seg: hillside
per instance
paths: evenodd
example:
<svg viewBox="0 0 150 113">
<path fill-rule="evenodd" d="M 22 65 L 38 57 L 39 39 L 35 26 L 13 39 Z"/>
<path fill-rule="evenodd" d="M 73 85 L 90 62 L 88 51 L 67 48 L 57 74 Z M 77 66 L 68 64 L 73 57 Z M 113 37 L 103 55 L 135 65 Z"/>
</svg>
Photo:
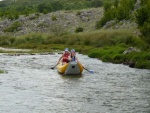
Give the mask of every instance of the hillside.
<svg viewBox="0 0 150 113">
<path fill-rule="evenodd" d="M 46 14 L 41 14 L 37 15 L 35 14 L 31 14 L 28 16 L 20 16 L 18 19 L 14 20 L 7 19 L 3 20 L 0 21 L 0 35 L 8 34 L 13 35 L 20 35 L 27 34 L 33 32 L 40 32 L 56 34 L 60 35 L 66 33 L 75 32 L 75 29 L 79 27 L 81 27 L 85 30 L 83 31 L 88 31 L 95 30 L 95 24 L 103 15 L 103 9 L 101 8 L 94 8 L 90 9 L 83 10 L 69 11 L 58 11 Z"/>
<path fill-rule="evenodd" d="M 106 0 L 101 1 L 103 0 L 60 0 L 62 1 L 56 0 L 4 0 L 0 2 L 0 17 L 6 17 L 11 19 L 18 18 L 19 15 L 26 15 L 26 16 L 33 13 L 45 13 L 45 14 L 56 11 L 63 10 L 79 10 L 87 8 L 95 8 L 100 7 L 104 4 L 102 3 Z"/>
</svg>

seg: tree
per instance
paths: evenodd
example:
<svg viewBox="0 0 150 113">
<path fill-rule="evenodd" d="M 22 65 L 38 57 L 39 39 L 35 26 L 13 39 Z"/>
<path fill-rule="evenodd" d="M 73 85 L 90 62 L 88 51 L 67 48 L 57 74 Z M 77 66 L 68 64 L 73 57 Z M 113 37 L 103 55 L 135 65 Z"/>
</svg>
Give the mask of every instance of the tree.
<svg viewBox="0 0 150 113">
<path fill-rule="evenodd" d="M 108 10 L 110 10 L 112 6 L 112 3 L 107 1 L 107 2 L 104 3 L 104 8 L 105 12 Z"/>
<path fill-rule="evenodd" d="M 44 13 L 44 10 L 48 10 L 46 11 L 50 12 L 52 11 L 52 8 L 51 3 L 46 2 L 42 2 L 44 3 L 39 4 L 37 8 L 40 13 Z"/>
<path fill-rule="evenodd" d="M 141 0 L 141 6 L 142 4 L 141 8 L 136 11 L 137 12 L 136 15 L 136 21 L 138 25 L 138 27 L 139 27 L 141 32 L 145 38 L 145 39 L 149 44 L 150 42 L 150 9 L 149 11 L 150 5 L 150 1 L 148 0 Z"/>
<path fill-rule="evenodd" d="M 117 8 L 119 3 L 119 2 L 120 1 L 116 0 L 114 2 L 114 7 L 116 7 Z"/>
<path fill-rule="evenodd" d="M 100 0 L 92 0 L 91 3 L 91 7 L 97 7 L 95 8 L 100 7 L 102 6 L 102 1 Z"/>
<path fill-rule="evenodd" d="M 52 5 L 52 11 L 57 11 L 63 9 L 63 5 L 59 2 L 61 1 L 55 1 L 51 3 Z"/>
</svg>

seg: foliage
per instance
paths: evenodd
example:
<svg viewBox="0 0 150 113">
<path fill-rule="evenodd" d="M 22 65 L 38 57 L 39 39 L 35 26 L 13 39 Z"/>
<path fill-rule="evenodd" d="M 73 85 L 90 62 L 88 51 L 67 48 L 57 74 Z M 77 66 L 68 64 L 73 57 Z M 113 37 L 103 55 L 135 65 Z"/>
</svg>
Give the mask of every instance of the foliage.
<svg viewBox="0 0 150 113">
<path fill-rule="evenodd" d="M 4 29 L 4 32 L 12 32 L 20 30 L 18 28 L 22 26 L 23 25 L 19 22 L 17 21 L 15 22 L 10 26 Z"/>
<path fill-rule="evenodd" d="M 51 20 L 56 21 L 57 21 L 57 19 L 55 15 L 52 15 Z"/>
<path fill-rule="evenodd" d="M 126 47 L 125 47 L 121 45 L 116 45 L 118 46 L 113 46 L 105 47 L 97 49 L 93 49 L 89 52 L 89 56 L 93 58 L 98 58 L 105 62 L 121 63 L 127 64 L 130 65 L 131 63 L 135 63 L 134 64 L 136 68 L 146 69 L 150 69 L 150 53 L 146 52 L 132 52 L 128 54 L 125 54 L 124 56 L 123 51 L 126 50 Z"/>
<path fill-rule="evenodd" d="M 141 8 L 138 9 L 136 15 L 136 20 L 139 27 L 143 35 L 148 43 L 150 43 L 150 9 L 149 11 L 150 5 L 150 1 L 148 0 L 144 0 L 146 1 L 141 0 L 141 6 L 142 4 Z"/>
<path fill-rule="evenodd" d="M 9 46 L 13 44 L 15 40 L 15 38 L 11 36 L 0 36 L 0 46 Z"/>
<path fill-rule="evenodd" d="M 62 1 L 56 0 L 31 0 L 15 0 L 17 1 L 11 0 L 2 0 L 4 1 L 0 1 L 0 17 L 6 17 L 10 19 L 15 19 L 19 17 L 19 15 L 24 15 L 28 16 L 29 14 L 36 13 L 42 13 L 46 14 L 53 11 L 64 10 L 75 10 L 89 8 L 96 7 L 94 8 L 101 7 L 103 3 L 103 1 L 101 0 L 69 0 L 60 0 Z"/>
<path fill-rule="evenodd" d="M 101 59 L 101 60 L 106 62 L 121 63 L 127 63 L 131 61 L 135 63 L 135 67 L 140 68 L 145 68 L 150 69 L 149 66 L 150 59 L 149 46 L 140 38 L 133 35 L 132 32 L 123 30 L 97 30 L 97 31 L 85 33 L 79 33 L 59 36 L 47 34 L 38 33 L 34 33 L 22 36 L 15 37 L 9 36 L 0 36 L 0 46 L 13 47 L 18 48 L 35 49 L 44 50 L 59 49 L 63 50 L 65 47 L 74 48 L 78 51 L 89 55 L 90 57 L 97 58 Z M 124 50 L 128 50 L 127 49 L 132 46 L 135 47 L 141 50 L 143 52 L 132 52 L 128 54 L 123 54 Z"/>
<path fill-rule="evenodd" d="M 78 27 L 78 29 L 77 27 L 75 31 L 76 33 L 83 32 L 83 28 L 81 27 Z"/>
<path fill-rule="evenodd" d="M 108 21 L 113 20 L 120 20 L 118 21 L 123 20 L 125 19 L 126 20 L 130 19 L 131 13 L 131 12 L 134 8 L 134 3 L 135 5 L 136 0 L 122 0 L 118 1 L 120 0 L 116 0 L 113 2 L 109 1 L 105 2 L 104 7 L 104 11 L 105 9 L 104 15 L 101 20 L 99 20 L 96 24 L 96 28 L 98 29 L 105 25 Z"/>
<path fill-rule="evenodd" d="M 37 6 L 38 12 L 43 13 L 47 13 L 52 11 L 52 7 L 50 2 L 47 1 L 46 3 L 45 1 L 41 3 Z"/>
</svg>

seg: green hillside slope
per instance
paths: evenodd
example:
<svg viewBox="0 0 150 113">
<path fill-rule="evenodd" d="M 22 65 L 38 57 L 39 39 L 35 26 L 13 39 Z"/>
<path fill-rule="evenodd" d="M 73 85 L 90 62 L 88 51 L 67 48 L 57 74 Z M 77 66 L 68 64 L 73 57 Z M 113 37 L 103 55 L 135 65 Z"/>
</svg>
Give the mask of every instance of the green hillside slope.
<svg viewBox="0 0 150 113">
<path fill-rule="evenodd" d="M 0 17 L 7 17 L 11 19 L 18 18 L 18 15 L 25 14 L 23 15 L 28 15 L 32 13 L 46 13 L 44 14 L 51 12 L 61 10 L 73 10 L 89 8 L 95 8 L 99 7 L 103 5 L 104 0 L 5 0 L 0 2 Z"/>
</svg>

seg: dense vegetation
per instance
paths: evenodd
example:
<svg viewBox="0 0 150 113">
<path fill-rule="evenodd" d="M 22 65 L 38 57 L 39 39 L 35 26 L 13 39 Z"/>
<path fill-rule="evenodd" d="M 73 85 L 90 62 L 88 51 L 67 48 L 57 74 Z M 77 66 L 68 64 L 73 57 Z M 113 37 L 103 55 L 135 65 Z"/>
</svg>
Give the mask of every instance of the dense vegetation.
<svg viewBox="0 0 150 113">
<path fill-rule="evenodd" d="M 102 6 L 103 3 L 102 0 L 5 0 L 0 2 L 0 17 L 6 17 L 11 19 L 15 19 L 19 17 L 19 15 L 26 15 L 26 16 L 32 13 L 44 13 L 44 14 L 55 11 L 62 10 L 72 10 L 88 8 L 94 7 L 98 7 Z"/>
<path fill-rule="evenodd" d="M 124 20 L 129 20 L 131 17 L 132 12 L 134 8 L 134 6 L 136 2 L 136 0 L 120 0 L 120 3 L 119 0 L 115 0 L 114 2 L 105 2 L 104 6 L 104 10 L 105 10 L 103 18 L 97 23 L 97 28 L 101 28 L 102 26 L 106 24 L 106 22 L 110 21 L 111 20 L 119 20 L 117 21 Z"/>
<path fill-rule="evenodd" d="M 150 0 L 141 0 L 141 6 L 137 11 L 136 16 L 136 20 L 143 35 L 146 41 L 150 44 Z"/>
<path fill-rule="evenodd" d="M 16 37 L 6 36 L 0 36 L 0 40 L 4 40 L 0 42 L 0 46 L 6 47 L 10 47 L 23 48 L 44 51 L 59 50 L 63 50 L 65 47 L 74 48 L 78 51 L 82 53 L 87 54 L 91 57 L 96 58 L 98 58 L 105 62 L 122 63 L 129 65 L 131 64 L 129 63 L 134 63 L 134 67 L 139 68 L 141 68 L 150 69 L 150 60 L 149 45 L 138 37 L 133 35 L 132 31 L 124 30 L 109 30 L 109 32 L 106 30 L 97 30 L 97 31 L 86 33 L 77 33 L 73 34 L 65 35 L 59 37 L 49 34 L 34 33 Z M 128 54 L 124 54 L 122 53 L 130 47 L 134 47 L 140 50 L 139 52 L 134 51 Z"/>
<path fill-rule="evenodd" d="M 135 7 L 135 3 L 138 1 L 136 0 L 116 0 L 112 2 L 109 1 L 105 2 L 104 6 L 104 10 L 105 10 L 103 18 L 99 21 L 98 21 L 96 25 L 97 29 L 98 29 L 105 25 L 108 21 L 113 20 L 119 21 L 124 20 L 129 20 L 136 21 L 141 31 L 141 32 L 143 35 L 146 41 L 150 43 L 150 0 L 140 0 L 141 4 L 140 3 L 141 7 L 136 10 L 134 9 Z"/>
</svg>

